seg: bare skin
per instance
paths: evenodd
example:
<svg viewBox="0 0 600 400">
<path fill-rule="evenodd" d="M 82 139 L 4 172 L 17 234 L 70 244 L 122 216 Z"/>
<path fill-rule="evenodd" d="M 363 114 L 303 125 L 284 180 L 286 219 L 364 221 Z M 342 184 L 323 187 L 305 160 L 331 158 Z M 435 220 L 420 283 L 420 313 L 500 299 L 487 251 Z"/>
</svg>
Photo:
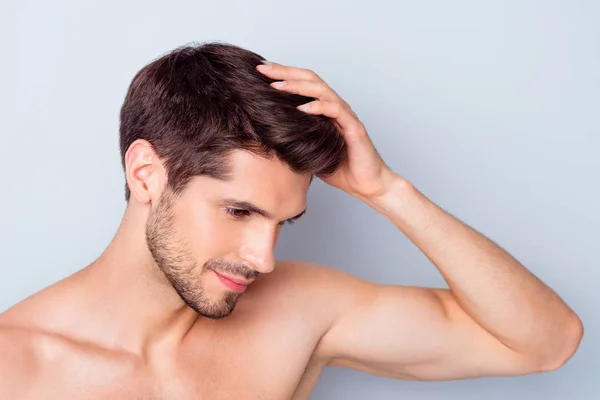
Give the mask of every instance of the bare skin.
<svg viewBox="0 0 600 400">
<path fill-rule="evenodd" d="M 197 176 L 178 197 L 169 190 L 165 168 L 147 141 L 135 141 L 126 154 L 126 176 L 132 195 L 119 230 L 101 257 L 81 271 L 31 296 L 0 315 L 0 399 L 68 398 L 87 399 L 307 399 L 325 365 L 339 365 L 398 379 L 440 380 L 534 373 L 559 369 L 575 352 L 583 334 L 581 321 L 559 296 L 495 243 L 436 206 L 403 177 L 392 172 L 380 158 L 360 121 L 347 104 L 312 71 L 274 64 L 260 71 L 287 84 L 279 89 L 317 98 L 305 112 L 325 115 L 336 120 L 348 146 L 348 160 L 337 173 L 322 180 L 358 198 L 387 218 L 422 250 L 445 278 L 450 289 L 424 288 L 375 284 L 325 266 L 298 261 L 273 259 L 273 253 L 283 222 L 303 213 L 310 177 L 296 174 L 281 162 L 238 151 L 231 154 L 232 178 L 226 182 Z M 244 292 L 219 278 L 217 272 L 246 283 Z M 263 211 L 251 211 L 247 201 Z"/>
</svg>

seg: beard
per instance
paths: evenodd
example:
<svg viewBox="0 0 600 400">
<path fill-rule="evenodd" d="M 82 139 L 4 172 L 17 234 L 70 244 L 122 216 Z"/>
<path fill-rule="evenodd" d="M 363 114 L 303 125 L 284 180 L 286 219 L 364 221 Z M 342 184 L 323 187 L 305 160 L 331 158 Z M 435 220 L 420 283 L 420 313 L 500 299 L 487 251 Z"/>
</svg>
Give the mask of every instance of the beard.
<svg viewBox="0 0 600 400">
<path fill-rule="evenodd" d="M 146 230 L 146 241 L 150 252 L 158 268 L 182 300 L 200 315 L 212 319 L 221 319 L 230 315 L 233 311 L 238 300 L 242 293 L 228 291 L 212 295 L 207 291 L 203 274 L 210 269 L 248 278 L 255 279 L 259 272 L 242 265 L 236 264 L 217 258 L 208 260 L 200 269 L 198 263 L 184 241 L 179 237 L 175 227 L 175 217 L 173 211 L 174 194 L 167 188 L 160 199 L 156 210 L 150 215 Z"/>
</svg>

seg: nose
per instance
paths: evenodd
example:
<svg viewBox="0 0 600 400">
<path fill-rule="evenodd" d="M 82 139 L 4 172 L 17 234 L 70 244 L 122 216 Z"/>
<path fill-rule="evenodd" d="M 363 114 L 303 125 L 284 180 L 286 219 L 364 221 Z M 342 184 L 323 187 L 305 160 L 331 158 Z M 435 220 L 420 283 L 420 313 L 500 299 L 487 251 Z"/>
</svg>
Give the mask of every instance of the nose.
<svg viewBox="0 0 600 400">
<path fill-rule="evenodd" d="M 273 271 L 275 266 L 274 254 L 274 250 L 277 239 L 275 232 L 272 232 L 267 235 L 261 235 L 257 233 L 252 234 L 241 247 L 239 253 L 240 258 L 250 264 L 260 273 L 268 273 Z"/>
</svg>

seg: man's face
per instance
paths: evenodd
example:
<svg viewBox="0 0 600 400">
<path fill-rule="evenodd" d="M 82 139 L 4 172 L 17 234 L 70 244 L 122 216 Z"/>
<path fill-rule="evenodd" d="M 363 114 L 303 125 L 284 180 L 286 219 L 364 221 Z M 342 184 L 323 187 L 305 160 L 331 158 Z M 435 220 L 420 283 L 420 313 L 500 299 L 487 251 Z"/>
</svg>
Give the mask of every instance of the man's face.
<svg viewBox="0 0 600 400">
<path fill-rule="evenodd" d="M 155 262 L 182 299 L 200 315 L 211 318 L 224 318 L 232 312 L 245 287 L 242 283 L 250 283 L 261 273 L 268 273 L 274 269 L 274 249 L 282 226 L 289 219 L 300 215 L 306 209 L 306 196 L 311 176 L 296 174 L 277 159 L 266 159 L 238 149 L 230 155 L 232 179 L 228 181 L 221 181 L 204 176 L 194 177 L 178 199 L 167 188 L 150 215 L 146 229 L 147 244 Z M 252 210 L 250 205 L 256 206 L 260 210 Z M 239 283 L 224 279 L 224 275 Z M 267 215 L 259 215 L 264 210 Z"/>
</svg>

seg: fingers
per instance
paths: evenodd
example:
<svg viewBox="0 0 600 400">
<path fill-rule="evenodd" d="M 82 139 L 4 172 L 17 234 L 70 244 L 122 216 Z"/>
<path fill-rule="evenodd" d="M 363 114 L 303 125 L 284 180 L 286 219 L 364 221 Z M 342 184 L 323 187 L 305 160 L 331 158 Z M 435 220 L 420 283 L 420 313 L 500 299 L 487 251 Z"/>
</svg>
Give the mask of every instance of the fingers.
<svg viewBox="0 0 600 400">
<path fill-rule="evenodd" d="M 309 103 L 299 106 L 298 109 L 310 114 L 320 115 L 324 115 L 333 119 L 339 127 L 342 134 L 349 140 L 349 136 L 360 136 L 360 132 L 364 131 L 362 124 L 356 115 L 345 101 L 315 73 L 311 70 L 288 66 L 283 65 L 271 62 L 263 62 L 265 63 L 257 66 L 257 70 L 272 79 L 278 80 L 270 85 L 276 89 L 317 99 Z"/>
<path fill-rule="evenodd" d="M 359 130 L 356 129 L 358 124 L 360 123 L 353 112 L 345 107 L 342 103 L 335 101 L 330 101 L 316 100 L 299 106 L 298 109 L 307 113 L 317 115 L 324 115 L 334 119 L 339 125 L 342 131 L 341 133 L 345 136 Z"/>
<path fill-rule="evenodd" d="M 286 66 L 271 62 L 265 62 L 256 66 L 257 70 L 270 78 L 280 80 L 301 80 L 318 81 L 322 79 L 319 76 L 311 70 L 299 68 L 291 66 Z"/>
<path fill-rule="evenodd" d="M 327 101 L 336 101 L 343 102 L 343 101 L 334 90 L 322 81 L 300 80 L 289 80 L 285 81 L 277 81 L 272 83 L 271 86 L 277 89 L 287 92 L 315 98 Z"/>
</svg>

